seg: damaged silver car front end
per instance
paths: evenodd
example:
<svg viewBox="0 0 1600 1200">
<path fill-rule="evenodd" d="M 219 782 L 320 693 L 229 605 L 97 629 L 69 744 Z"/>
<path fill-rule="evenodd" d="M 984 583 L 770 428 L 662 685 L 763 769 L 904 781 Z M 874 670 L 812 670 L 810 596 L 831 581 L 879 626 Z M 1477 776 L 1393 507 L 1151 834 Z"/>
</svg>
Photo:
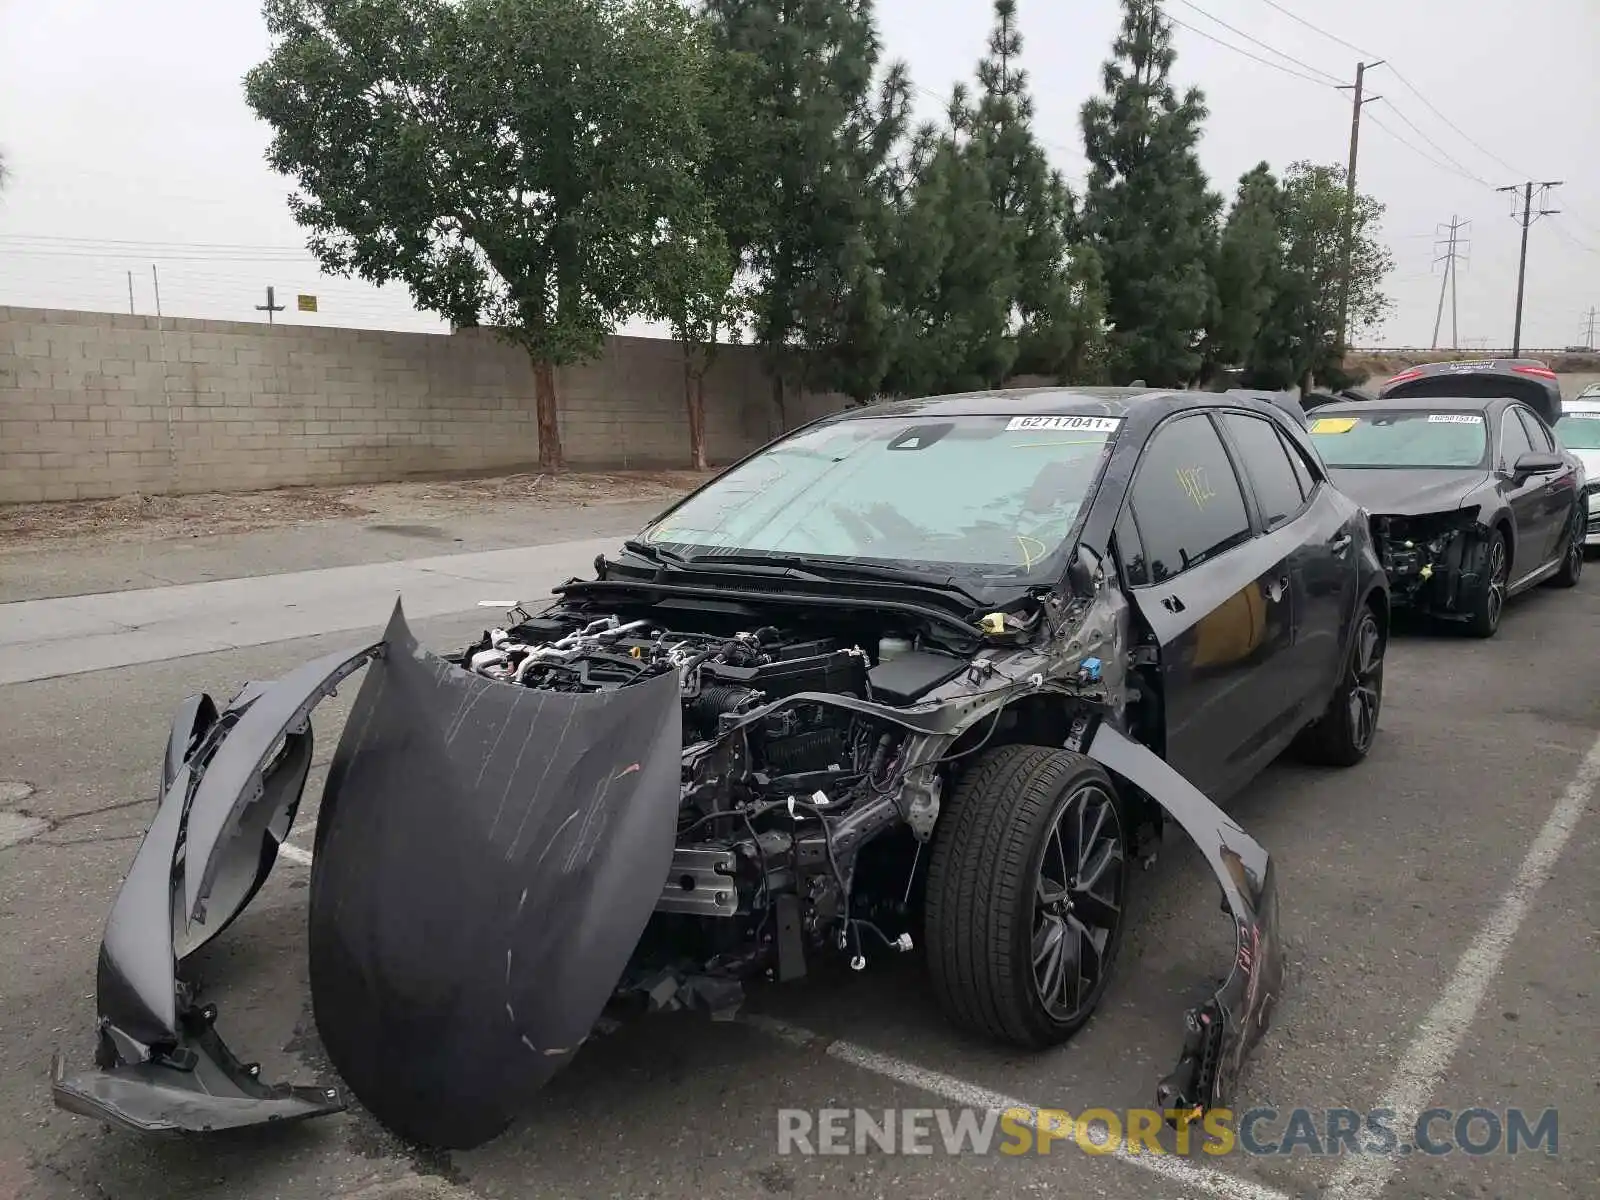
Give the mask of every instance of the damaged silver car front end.
<svg viewBox="0 0 1600 1200">
<path fill-rule="evenodd" d="M 1051 695 L 1074 713 L 1067 747 L 1093 759 L 1198 844 L 1219 883 L 1236 942 L 1227 978 L 1211 999 L 1189 1012 L 1177 1069 L 1156 1087 L 1162 1109 L 1192 1112 L 1227 1103 L 1245 1057 L 1262 1036 L 1283 982 L 1273 870 L 1265 850 L 1144 744 L 1128 726 L 1128 607 L 1091 554 L 1075 599 L 1043 598 L 1033 629 L 1006 628 L 955 677 L 908 706 L 828 692 L 799 692 L 736 714 L 714 738 L 686 744 L 677 671 L 597 694 L 544 693 L 479 674 L 418 645 L 398 604 L 381 641 L 317 660 L 268 685 L 251 685 L 220 711 L 207 696 L 187 701 L 172 730 L 157 813 L 113 908 L 100 953 L 96 1068 L 69 1077 L 58 1055 L 53 1092 L 60 1107 L 137 1130 L 198 1132 L 311 1117 L 346 1107 L 339 1088 L 266 1085 L 217 1036 L 215 1009 L 199 1005 L 180 973 L 181 960 L 228 925 L 262 885 L 293 822 L 311 760 L 310 710 L 356 669 L 369 668 L 335 754 L 318 817 L 309 897 L 312 1010 L 329 1059 L 357 1099 L 390 1129 L 421 1145 L 464 1149 L 494 1138 L 593 1031 L 654 914 L 673 911 L 671 883 L 698 851 L 676 826 L 683 798 L 738 758 L 748 730 L 787 706 L 838 706 L 901 731 L 897 784 L 840 816 L 810 853 L 838 867 L 880 832 L 900 826 L 925 843 L 938 825 L 944 762 L 962 737 L 1025 697 Z"/>
</svg>

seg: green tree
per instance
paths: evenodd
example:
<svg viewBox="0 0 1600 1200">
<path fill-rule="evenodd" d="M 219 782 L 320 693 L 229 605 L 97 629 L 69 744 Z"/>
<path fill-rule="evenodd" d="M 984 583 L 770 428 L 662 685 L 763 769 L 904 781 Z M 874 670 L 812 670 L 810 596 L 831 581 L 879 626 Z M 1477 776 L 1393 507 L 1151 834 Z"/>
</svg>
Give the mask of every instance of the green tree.
<svg viewBox="0 0 1600 1200">
<path fill-rule="evenodd" d="M 1201 364 L 1199 346 L 1211 307 L 1210 261 L 1222 199 L 1210 191 L 1195 150 L 1206 111 L 1201 92 L 1192 88 L 1180 100 L 1168 78 L 1175 59 L 1170 24 L 1150 0 L 1123 0 L 1124 19 L 1103 72 L 1103 95 L 1085 103 L 1082 113 L 1085 148 L 1091 167 L 1084 205 L 1083 227 L 1101 257 L 1118 374 L 1160 386 L 1176 386 L 1191 380 Z"/>
<path fill-rule="evenodd" d="M 1349 331 L 1355 335 L 1377 326 L 1391 309 L 1391 302 L 1381 288 L 1393 265 L 1392 255 L 1379 238 L 1384 206 L 1370 196 L 1358 193 L 1352 208 L 1347 199 L 1344 168 L 1301 161 L 1291 165 L 1285 175 L 1280 203 L 1279 233 L 1282 246 L 1282 265 L 1272 301 L 1265 315 L 1248 376 L 1253 387 L 1309 387 L 1316 376 L 1338 379 L 1343 352 L 1336 342 L 1347 214 L 1350 232 Z"/>
<path fill-rule="evenodd" d="M 1277 180 L 1265 162 L 1243 175 L 1220 238 L 1213 269 L 1215 296 L 1206 347 L 1207 362 L 1214 367 L 1244 367 L 1249 363 L 1257 338 L 1280 281 L 1283 251 L 1280 229 L 1281 194 Z"/>
<path fill-rule="evenodd" d="M 721 248 L 697 166 L 707 150 L 703 118 L 713 57 L 692 16 L 673 0 L 264 0 L 272 53 L 244 81 L 249 106 L 274 130 L 267 159 L 301 189 L 288 203 L 325 270 L 377 282 L 403 281 L 419 305 L 463 326 L 489 325 L 526 351 L 533 363 L 541 464 L 551 470 L 562 466 L 554 368 L 594 356 L 619 321 L 671 307 L 683 273 L 711 277 Z"/>
<path fill-rule="evenodd" d="M 703 9 L 727 64 L 735 93 L 727 111 L 736 136 L 713 149 L 720 207 L 729 215 L 729 241 L 750 283 L 752 335 L 767 351 L 781 420 L 785 380 L 794 377 L 798 349 L 808 377 L 865 400 L 875 393 L 888 359 L 890 328 L 879 276 L 884 244 L 890 233 L 890 201 L 898 180 L 896 152 L 904 133 L 911 87 L 903 65 L 893 64 L 879 77 L 881 50 L 870 0 L 705 0 Z"/>
<path fill-rule="evenodd" d="M 893 394 L 912 395 L 973 390 L 997 385 L 1010 371 L 1017 350 L 1010 330 L 1017 291 L 1014 240 L 994 203 L 985 158 L 974 148 L 971 137 L 972 112 L 964 85 L 953 91 L 945 130 L 926 127 L 919 131 L 912 155 L 912 182 L 886 256 L 885 279 L 894 320 L 891 364 L 883 389 Z"/>
</svg>

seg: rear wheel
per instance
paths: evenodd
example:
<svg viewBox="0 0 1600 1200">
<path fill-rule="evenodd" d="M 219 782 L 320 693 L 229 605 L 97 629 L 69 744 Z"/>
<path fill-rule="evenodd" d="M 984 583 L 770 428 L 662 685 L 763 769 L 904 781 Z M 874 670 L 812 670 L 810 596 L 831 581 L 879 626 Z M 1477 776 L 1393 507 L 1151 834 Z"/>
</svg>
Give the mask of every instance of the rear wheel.
<svg viewBox="0 0 1600 1200">
<path fill-rule="evenodd" d="M 1325 713 L 1296 740 L 1295 749 L 1303 760 L 1318 765 L 1340 767 L 1352 766 L 1365 759 L 1374 741 L 1381 707 L 1386 638 L 1377 615 L 1370 606 L 1364 606 L 1352 639 L 1351 651 L 1343 674 Z"/>
<path fill-rule="evenodd" d="M 1478 576 L 1471 593 L 1465 630 L 1473 637 L 1490 638 L 1497 632 L 1507 597 L 1509 580 L 1509 555 L 1507 541 L 1503 530 L 1497 527 L 1490 531 L 1489 537 L 1477 548 Z"/>
<path fill-rule="evenodd" d="M 1562 568 L 1550 581 L 1553 586 L 1567 588 L 1576 586 L 1580 581 L 1585 559 L 1585 541 L 1587 533 L 1587 505 L 1581 497 L 1574 507 Z"/>
<path fill-rule="evenodd" d="M 1035 1050 L 1065 1041 L 1085 1023 L 1102 999 L 1121 940 L 1127 883 L 1127 848 L 1123 807 L 1109 774 L 1086 756 L 1048 747 L 1002 746 L 988 752 L 962 777 L 941 817 L 929 865 L 925 919 L 928 962 L 935 996 L 949 1020 L 971 1032 Z"/>
</svg>

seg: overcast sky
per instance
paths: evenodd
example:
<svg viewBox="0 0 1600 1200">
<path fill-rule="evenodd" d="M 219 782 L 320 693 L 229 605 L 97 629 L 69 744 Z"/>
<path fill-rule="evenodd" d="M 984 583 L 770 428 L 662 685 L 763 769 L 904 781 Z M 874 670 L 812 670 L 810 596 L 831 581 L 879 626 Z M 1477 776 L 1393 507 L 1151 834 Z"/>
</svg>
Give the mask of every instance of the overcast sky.
<svg viewBox="0 0 1600 1200">
<path fill-rule="evenodd" d="M 1384 229 L 1397 263 L 1388 286 L 1396 312 L 1367 344 L 1429 346 L 1440 292 L 1435 231 L 1454 216 L 1469 222 L 1470 258 L 1458 276 L 1461 345 L 1510 345 L 1520 231 L 1501 187 L 1532 179 L 1565 181 L 1544 202 L 1563 211 L 1531 228 L 1523 346 L 1549 348 L 1581 343 L 1588 307 L 1600 305 L 1600 0 L 1525 0 L 1512 6 L 1480 0 L 1165 0 L 1167 14 L 1178 21 L 1176 81 L 1204 88 L 1211 112 L 1200 154 L 1215 186 L 1231 198 L 1238 176 L 1263 159 L 1280 171 L 1296 158 L 1343 163 L 1348 149 L 1350 100 L 1328 80 L 1351 81 L 1361 51 L 1392 64 L 1368 71 L 1369 91 L 1383 98 L 1365 108 L 1357 182 L 1388 206 Z M 241 78 L 268 50 L 266 33 L 254 0 L 0 0 L 0 142 L 11 176 L 0 202 L 0 304 L 128 311 L 130 270 L 136 311 L 154 312 L 151 263 L 157 263 L 163 312 L 253 321 L 273 284 L 284 320 L 426 330 L 441 326 L 413 310 L 405 292 L 319 276 L 283 203 L 288 185 L 263 164 L 268 134 L 243 103 Z M 1019 0 L 1040 139 L 1075 184 L 1084 175 L 1078 109 L 1095 90 L 1120 15 L 1116 0 Z M 921 116 L 936 117 L 952 83 L 971 77 L 992 20 L 989 0 L 877 0 L 886 53 L 909 61 Z M 295 312 L 299 292 L 318 295 L 318 316 Z M 1440 338 L 1450 345 L 1448 299 Z"/>
</svg>

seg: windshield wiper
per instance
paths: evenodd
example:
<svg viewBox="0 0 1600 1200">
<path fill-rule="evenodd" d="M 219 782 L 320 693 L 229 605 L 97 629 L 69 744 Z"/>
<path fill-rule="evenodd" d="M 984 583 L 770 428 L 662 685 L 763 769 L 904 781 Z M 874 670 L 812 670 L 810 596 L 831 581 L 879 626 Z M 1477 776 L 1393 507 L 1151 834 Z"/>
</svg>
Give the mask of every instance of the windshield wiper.
<svg viewBox="0 0 1600 1200">
<path fill-rule="evenodd" d="M 622 544 L 624 549 L 652 562 L 682 565 L 688 561 L 682 555 L 636 539 L 627 539 Z"/>
</svg>

